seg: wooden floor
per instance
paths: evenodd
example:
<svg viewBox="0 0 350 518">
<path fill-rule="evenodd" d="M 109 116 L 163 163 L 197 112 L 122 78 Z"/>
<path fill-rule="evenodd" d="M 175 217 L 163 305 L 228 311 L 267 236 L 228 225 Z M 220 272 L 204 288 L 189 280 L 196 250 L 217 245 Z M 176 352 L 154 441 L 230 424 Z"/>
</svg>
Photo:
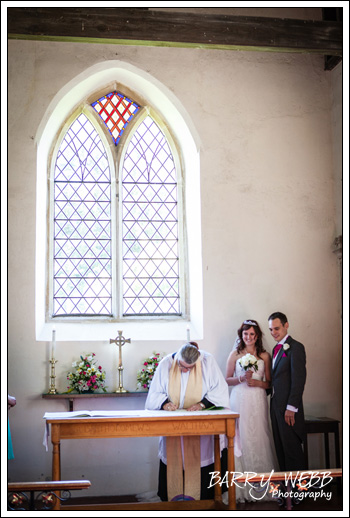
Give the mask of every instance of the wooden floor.
<svg viewBox="0 0 350 518">
<path fill-rule="evenodd" d="M 314 499 L 305 497 L 301 502 L 293 506 L 293 511 L 303 512 L 310 511 L 339 511 L 343 510 L 343 498 L 342 489 L 335 484 L 331 484 L 324 488 L 324 493 L 332 492 L 332 496 L 329 501 L 325 497 Z M 132 502 L 137 502 L 135 495 L 127 495 L 123 496 L 110 496 L 81 498 L 83 497 L 72 498 L 67 501 L 65 505 L 94 504 L 92 505 Z M 246 511 L 286 511 L 285 507 L 279 505 L 275 502 L 265 502 L 267 503 L 257 502 L 250 503 L 237 503 L 237 510 Z M 153 510 L 151 501 L 149 504 L 149 510 Z M 60 509 L 64 510 L 64 504 Z"/>
</svg>

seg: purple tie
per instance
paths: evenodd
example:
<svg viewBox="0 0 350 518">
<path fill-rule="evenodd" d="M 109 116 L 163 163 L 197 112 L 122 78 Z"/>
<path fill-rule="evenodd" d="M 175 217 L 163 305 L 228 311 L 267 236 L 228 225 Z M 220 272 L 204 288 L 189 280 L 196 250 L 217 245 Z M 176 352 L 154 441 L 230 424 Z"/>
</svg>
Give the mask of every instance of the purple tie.
<svg viewBox="0 0 350 518">
<path fill-rule="evenodd" d="M 274 358 L 275 358 L 282 347 L 283 344 L 277 344 L 274 350 L 273 357 Z"/>
</svg>

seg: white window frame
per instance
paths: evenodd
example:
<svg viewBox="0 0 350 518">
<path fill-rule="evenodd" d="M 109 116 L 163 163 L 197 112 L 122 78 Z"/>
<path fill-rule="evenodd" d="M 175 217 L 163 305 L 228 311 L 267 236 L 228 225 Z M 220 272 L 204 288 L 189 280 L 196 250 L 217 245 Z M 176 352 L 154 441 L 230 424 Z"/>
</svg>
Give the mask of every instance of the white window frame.
<svg viewBox="0 0 350 518">
<path fill-rule="evenodd" d="M 203 338 L 202 258 L 201 245 L 200 188 L 199 151 L 199 140 L 187 112 L 171 92 L 147 73 L 128 64 L 116 61 L 95 65 L 68 83 L 53 99 L 40 125 L 36 136 L 37 150 L 37 201 L 36 246 L 36 303 L 35 307 L 36 325 L 36 339 L 40 341 L 49 341 L 55 328 L 57 341 L 104 341 L 116 336 L 119 329 L 125 337 L 130 337 L 133 341 L 164 340 L 185 340 L 189 336 L 196 341 Z M 114 81 L 115 87 L 110 88 L 122 92 L 124 87 L 136 92 L 151 106 L 150 114 L 157 123 L 156 113 L 165 124 L 161 126 L 167 137 L 173 134 L 181 153 L 184 194 L 183 210 L 186 215 L 186 226 L 183 237 L 187 251 L 187 263 L 185 269 L 187 273 L 187 313 L 179 317 L 156 317 L 146 318 L 141 316 L 118 318 L 95 317 L 91 319 L 81 317 L 70 320 L 50 317 L 47 304 L 49 264 L 48 210 L 50 203 L 48 196 L 48 170 L 52 161 L 52 150 L 65 122 L 69 119 L 73 120 L 72 114 L 83 99 L 87 99 Z M 168 135 L 164 129 L 167 125 L 171 130 Z"/>
</svg>

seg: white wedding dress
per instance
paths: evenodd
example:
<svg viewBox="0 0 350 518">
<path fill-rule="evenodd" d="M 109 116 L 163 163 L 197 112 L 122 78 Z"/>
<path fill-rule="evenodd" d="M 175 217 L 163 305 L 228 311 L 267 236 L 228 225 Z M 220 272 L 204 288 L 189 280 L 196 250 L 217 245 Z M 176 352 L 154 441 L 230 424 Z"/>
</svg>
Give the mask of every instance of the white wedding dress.
<svg viewBox="0 0 350 518">
<path fill-rule="evenodd" d="M 278 471 L 278 465 L 270 425 L 266 390 L 259 387 L 248 386 L 246 381 L 232 387 L 230 398 L 230 408 L 241 415 L 237 420 L 236 434 L 234 439 L 235 459 L 235 472 L 242 472 L 245 476 L 247 472 L 260 473 L 265 472 Z M 263 501 L 272 499 L 266 483 L 256 491 L 250 484 L 236 483 L 236 501 L 240 502 L 249 501 Z M 254 379 L 264 380 L 265 365 L 263 359 L 258 359 L 258 369 L 253 375 Z M 237 359 L 233 376 L 244 376 L 245 372 Z"/>
</svg>

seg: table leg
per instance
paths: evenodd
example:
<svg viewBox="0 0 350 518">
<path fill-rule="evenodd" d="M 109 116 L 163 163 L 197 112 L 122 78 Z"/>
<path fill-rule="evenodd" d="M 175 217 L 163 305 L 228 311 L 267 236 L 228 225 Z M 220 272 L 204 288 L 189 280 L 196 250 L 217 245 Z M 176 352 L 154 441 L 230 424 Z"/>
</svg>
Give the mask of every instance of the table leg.
<svg viewBox="0 0 350 518">
<path fill-rule="evenodd" d="M 336 427 L 334 432 L 335 448 L 336 468 L 340 468 L 341 467 L 340 462 L 340 448 L 339 433 L 339 429 L 338 424 L 337 422 Z M 337 479 L 337 489 L 339 494 L 340 494 L 342 478 L 340 477 L 338 478 Z"/>
<path fill-rule="evenodd" d="M 230 475 L 229 479 L 228 496 L 228 506 L 229 510 L 236 510 L 236 498 L 235 485 L 233 480 L 234 478 L 234 440 L 233 436 L 228 436 L 228 470 Z"/>
<path fill-rule="evenodd" d="M 214 439 L 214 470 L 220 473 L 221 475 L 221 470 L 220 449 L 220 443 L 219 436 L 215 434 Z M 215 502 L 216 504 L 221 502 L 222 500 L 222 493 L 221 488 L 219 484 L 215 484 L 214 489 L 214 496 Z"/>
<path fill-rule="evenodd" d="M 52 443 L 53 447 L 52 468 L 52 480 L 55 481 L 61 480 L 60 454 L 60 446 L 59 429 L 57 425 L 51 425 Z M 56 499 L 53 510 L 60 510 L 60 500 Z M 57 491 L 58 496 L 60 496 L 60 492 Z"/>
<path fill-rule="evenodd" d="M 340 449 L 339 434 L 338 423 L 336 426 L 336 429 L 334 433 L 335 441 L 335 448 L 336 464 L 336 468 L 340 468 Z"/>
<path fill-rule="evenodd" d="M 325 456 L 326 468 L 329 469 L 330 467 L 330 463 L 329 446 L 329 437 L 327 432 L 324 433 L 325 449 Z"/>
<path fill-rule="evenodd" d="M 52 480 L 59 480 L 61 479 L 60 458 L 60 441 L 55 441 L 52 439 L 53 448 L 52 467 Z"/>
</svg>

